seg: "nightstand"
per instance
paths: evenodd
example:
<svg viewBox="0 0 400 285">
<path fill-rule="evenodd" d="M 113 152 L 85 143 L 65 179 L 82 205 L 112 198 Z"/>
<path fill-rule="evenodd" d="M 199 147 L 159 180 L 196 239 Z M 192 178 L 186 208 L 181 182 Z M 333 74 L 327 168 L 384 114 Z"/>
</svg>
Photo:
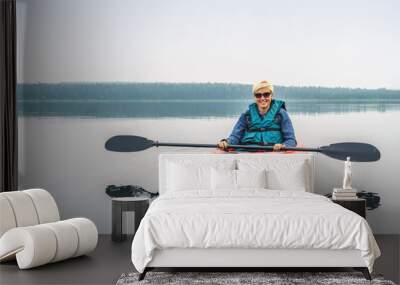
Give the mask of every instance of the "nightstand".
<svg viewBox="0 0 400 285">
<path fill-rule="evenodd" d="M 122 233 L 122 216 L 123 212 L 128 211 L 135 211 L 135 233 L 141 220 L 144 216 L 149 206 L 150 198 L 146 197 L 122 197 L 120 198 L 112 198 L 112 241 L 122 241 L 126 239 L 126 235 Z"/>
<path fill-rule="evenodd" d="M 366 200 L 364 199 L 356 198 L 358 199 L 350 200 L 336 200 L 332 199 L 333 202 L 338 204 L 345 208 L 350 210 L 358 214 L 364 218 L 366 218 Z"/>
</svg>

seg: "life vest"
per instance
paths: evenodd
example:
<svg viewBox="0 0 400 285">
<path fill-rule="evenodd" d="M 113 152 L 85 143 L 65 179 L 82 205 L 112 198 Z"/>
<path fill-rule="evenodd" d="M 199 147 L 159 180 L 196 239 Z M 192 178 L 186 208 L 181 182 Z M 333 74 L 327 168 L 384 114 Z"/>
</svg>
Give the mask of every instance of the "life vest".
<svg viewBox="0 0 400 285">
<path fill-rule="evenodd" d="M 280 122 L 276 122 L 276 116 L 279 112 L 281 108 L 285 108 L 285 103 L 280 100 L 272 100 L 270 107 L 267 113 L 262 117 L 260 116 L 256 102 L 250 105 L 249 104 L 249 109 L 247 112 L 249 116 L 249 119 L 247 128 L 244 132 L 243 136 L 240 141 L 241 144 L 252 144 L 273 145 L 279 143 L 283 143 L 283 137 L 281 131 L 281 127 Z"/>
</svg>

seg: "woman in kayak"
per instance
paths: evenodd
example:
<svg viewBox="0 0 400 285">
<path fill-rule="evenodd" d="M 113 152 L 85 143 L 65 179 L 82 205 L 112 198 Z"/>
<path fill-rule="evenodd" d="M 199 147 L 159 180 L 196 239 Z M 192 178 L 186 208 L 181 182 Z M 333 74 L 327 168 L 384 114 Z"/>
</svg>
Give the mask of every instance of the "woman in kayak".
<svg viewBox="0 0 400 285">
<path fill-rule="evenodd" d="M 234 145 L 239 144 L 268 145 L 273 146 L 273 150 L 277 151 L 285 147 L 296 147 L 297 144 L 293 126 L 285 107 L 285 103 L 280 100 L 273 99 L 274 95 L 272 84 L 267 81 L 261 81 L 253 85 L 252 91 L 254 96 L 255 102 L 250 105 L 248 110 L 242 114 L 233 129 L 231 134 L 227 139 L 223 139 L 218 142 L 218 147 L 224 149 L 229 145 Z"/>
</svg>

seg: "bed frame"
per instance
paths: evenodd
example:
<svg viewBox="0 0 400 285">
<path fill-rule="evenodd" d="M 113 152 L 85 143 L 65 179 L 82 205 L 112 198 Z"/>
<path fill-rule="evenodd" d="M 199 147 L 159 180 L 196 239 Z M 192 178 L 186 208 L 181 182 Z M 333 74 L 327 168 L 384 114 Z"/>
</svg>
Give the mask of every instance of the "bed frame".
<svg viewBox="0 0 400 285">
<path fill-rule="evenodd" d="M 342 268 L 352 268 L 363 273 L 364 277 L 368 280 L 372 279 L 359 250 L 341 250 L 319 249 L 265 249 L 243 248 L 209 248 L 205 249 L 189 248 L 170 248 L 168 249 L 159 249 L 155 250 L 153 258 L 144 270 L 139 276 L 139 280 L 143 280 L 147 272 L 151 270 L 164 268 L 205 269 L 208 271 L 214 271 L 214 269 L 227 268 L 231 271 L 254 271 L 254 269 L 261 271 L 283 268 L 287 271 L 297 268 L 306 269 L 327 268 L 325 269 Z M 195 153 L 176 153 L 161 154 L 159 158 L 159 194 L 165 193 L 165 188 L 167 176 L 166 165 L 167 160 L 180 159 L 189 155 L 196 160 L 207 155 L 217 158 L 232 159 L 251 157 L 263 154 L 229 154 Z M 311 170 L 308 175 L 311 182 L 309 187 L 308 192 L 314 192 L 314 158 L 311 153 L 290 154 L 290 156 L 299 159 L 306 159 L 310 161 Z M 281 155 L 287 157 L 287 154 L 271 154 L 277 156 Z"/>
<path fill-rule="evenodd" d="M 147 272 L 156 268 L 165 268 L 206 269 L 211 271 L 218 268 L 228 268 L 234 271 L 252 271 L 256 268 L 260 271 L 282 268 L 289 272 L 291 268 L 329 269 L 349 267 L 362 272 L 367 281 L 372 279 L 359 250 L 336 250 L 314 249 L 239 249 L 235 248 L 219 249 L 212 248 L 208 249 L 178 248 L 169 248 L 171 249 L 156 250 L 152 260 L 145 269 L 139 276 L 139 280 L 143 280 Z"/>
</svg>

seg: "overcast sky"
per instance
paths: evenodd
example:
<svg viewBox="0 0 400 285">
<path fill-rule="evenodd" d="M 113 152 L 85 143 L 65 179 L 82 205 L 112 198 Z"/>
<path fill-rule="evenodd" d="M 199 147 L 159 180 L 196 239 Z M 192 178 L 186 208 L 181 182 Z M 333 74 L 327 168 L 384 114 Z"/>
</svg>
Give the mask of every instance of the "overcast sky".
<svg viewBox="0 0 400 285">
<path fill-rule="evenodd" d="M 278 85 L 319 86 L 332 86 L 400 89 L 400 1 L 354 1 L 348 0 L 322 1 L 318 0 L 284 1 L 176 0 L 17 0 L 18 48 L 18 82 L 60 82 L 75 81 L 115 82 L 229 82 L 250 83 L 262 79 L 267 79 Z"/>
</svg>

